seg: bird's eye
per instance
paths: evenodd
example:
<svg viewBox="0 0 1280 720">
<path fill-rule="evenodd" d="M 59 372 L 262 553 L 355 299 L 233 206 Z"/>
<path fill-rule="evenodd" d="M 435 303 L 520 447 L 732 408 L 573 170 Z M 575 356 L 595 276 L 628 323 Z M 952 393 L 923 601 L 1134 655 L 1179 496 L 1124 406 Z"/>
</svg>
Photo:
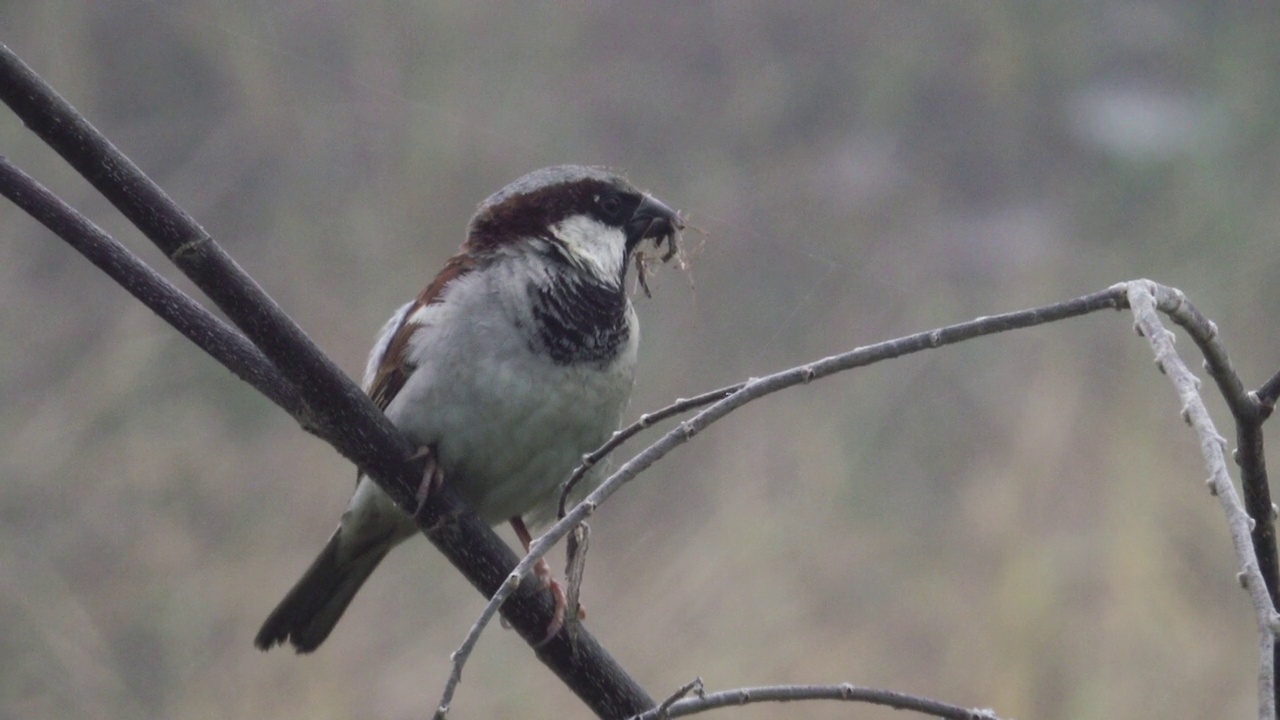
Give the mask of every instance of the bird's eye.
<svg viewBox="0 0 1280 720">
<path fill-rule="evenodd" d="M 622 210 L 622 200 L 618 195 L 611 193 L 599 196 L 595 199 L 601 211 L 607 218 L 617 218 Z"/>
</svg>

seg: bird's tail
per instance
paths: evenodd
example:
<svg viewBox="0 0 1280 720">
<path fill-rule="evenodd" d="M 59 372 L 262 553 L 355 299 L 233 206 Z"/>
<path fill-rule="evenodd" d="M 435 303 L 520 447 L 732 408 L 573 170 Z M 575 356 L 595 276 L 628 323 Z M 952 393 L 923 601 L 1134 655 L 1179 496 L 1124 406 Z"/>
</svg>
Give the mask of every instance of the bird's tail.
<svg viewBox="0 0 1280 720">
<path fill-rule="evenodd" d="M 341 526 L 301 578 L 268 617 L 255 637 L 254 644 L 264 652 L 277 644 L 289 641 L 298 653 L 307 653 L 316 649 L 328 636 L 359 589 L 395 544 L 386 542 L 366 543 L 360 551 L 353 554 L 340 546 Z"/>
</svg>

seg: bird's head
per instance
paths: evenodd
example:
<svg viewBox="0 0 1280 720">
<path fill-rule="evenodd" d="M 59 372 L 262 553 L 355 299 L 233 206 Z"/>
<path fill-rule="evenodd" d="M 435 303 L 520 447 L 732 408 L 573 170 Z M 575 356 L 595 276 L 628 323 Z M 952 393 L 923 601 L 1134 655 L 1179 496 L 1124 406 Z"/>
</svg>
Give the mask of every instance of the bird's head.
<svg viewBox="0 0 1280 720">
<path fill-rule="evenodd" d="M 668 259 L 675 253 L 679 235 L 684 226 L 678 213 L 654 197 L 636 188 L 620 175 L 599 167 L 564 165 L 540 169 L 515 180 L 480 204 L 470 224 L 467 243 L 476 250 L 500 252 L 503 248 L 534 247 L 549 253 L 561 261 L 604 282 L 621 284 L 630 258 L 644 240 L 652 240 L 656 247 L 667 246 L 663 259 Z"/>
</svg>

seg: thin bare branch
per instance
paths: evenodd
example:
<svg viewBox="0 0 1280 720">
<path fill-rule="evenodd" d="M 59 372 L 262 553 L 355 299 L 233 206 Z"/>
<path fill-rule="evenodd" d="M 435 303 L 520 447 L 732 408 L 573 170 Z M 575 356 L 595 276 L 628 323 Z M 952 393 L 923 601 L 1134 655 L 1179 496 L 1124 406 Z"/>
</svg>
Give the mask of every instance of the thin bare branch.
<svg viewBox="0 0 1280 720">
<path fill-rule="evenodd" d="M 1103 291 L 1046 306 L 977 319 L 857 349 L 763 377 L 750 379 L 690 419 L 682 423 L 620 467 L 596 489 L 532 543 L 528 553 L 490 600 L 453 655 L 453 664 L 439 707 L 447 710 L 464 665 L 495 612 L 519 586 L 519 579 L 529 574 L 534 564 L 579 523 L 588 518 L 602 502 L 645 469 L 672 450 L 688 441 L 708 426 L 743 405 L 775 392 L 847 370 L 981 336 L 1037 325 L 1106 309 L 1118 309 L 1125 306 L 1125 284 L 1119 284 Z M 698 400 L 722 393 L 718 390 L 698 396 Z"/>
<path fill-rule="evenodd" d="M 557 518 L 563 518 L 567 510 L 567 502 L 573 491 L 588 471 L 633 436 L 661 421 L 723 399 L 740 389 L 744 383 L 736 383 L 729 386 L 700 394 L 689 399 L 678 399 L 672 404 L 653 412 L 644 414 L 638 420 L 616 432 L 604 445 L 585 456 L 582 463 L 574 470 L 567 481 L 563 484 L 559 499 Z"/>
<path fill-rule="evenodd" d="M 912 711 L 931 716 L 953 720 L 1000 720 L 991 709 L 969 709 L 922 697 L 880 689 L 861 687 L 846 683 L 837 685 L 784 685 L 752 687 L 699 695 L 693 698 L 681 699 L 635 716 L 630 720 L 657 720 L 691 715 L 716 709 L 766 702 L 792 702 L 808 700 L 830 700 L 865 703 Z"/>
<path fill-rule="evenodd" d="M 575 619 L 580 617 L 581 608 L 580 597 L 582 584 L 585 576 L 586 558 L 590 537 L 590 524 L 582 522 L 568 536 L 566 544 L 566 618 Z M 569 622 L 567 626 L 571 634 L 581 625 L 577 622 Z"/>
<path fill-rule="evenodd" d="M 670 707 L 693 692 L 697 698 L 704 698 L 706 694 L 702 678 L 699 676 L 679 688 L 662 702 L 657 708 L 647 713 L 659 720 L 665 720 L 670 717 Z"/>
<path fill-rule="evenodd" d="M 1203 353 L 1205 369 L 1215 381 L 1235 420 L 1237 446 L 1232 456 L 1240 469 L 1242 493 L 1246 510 L 1253 521 L 1251 535 L 1260 573 L 1266 584 L 1272 607 L 1280 606 L 1280 559 L 1277 554 L 1275 519 L 1276 512 L 1273 504 L 1266 467 L 1262 426 L 1273 408 L 1274 399 L 1269 404 L 1256 393 L 1248 393 L 1232 364 L 1215 324 L 1203 316 L 1191 303 L 1184 300 L 1167 312 L 1173 321 L 1184 328 Z M 1272 659 L 1272 667 L 1280 670 L 1280 646 L 1276 646 Z M 1272 681 L 1276 691 L 1280 693 L 1280 686 Z M 1275 378 L 1262 387 L 1269 392 L 1268 387 Z"/>
<path fill-rule="evenodd" d="M 1252 521 L 1236 493 L 1228 471 L 1224 453 L 1228 442 L 1217 431 L 1199 393 L 1200 382 L 1185 365 L 1174 349 L 1174 335 L 1160 323 L 1157 309 L 1191 323 L 1194 317 L 1184 296 L 1180 291 L 1144 279 L 1126 283 L 1126 293 L 1135 318 L 1135 329 L 1149 341 L 1156 356 L 1157 367 L 1170 378 L 1181 402 L 1183 417 L 1196 433 L 1209 475 L 1207 483 L 1211 493 L 1217 496 L 1225 513 L 1240 569 L 1239 578 L 1254 606 L 1260 646 L 1259 677 L 1259 717 L 1268 720 L 1276 718 L 1274 662 L 1275 629 L 1280 621 L 1274 609 L 1258 564 L 1251 536 Z"/>
</svg>

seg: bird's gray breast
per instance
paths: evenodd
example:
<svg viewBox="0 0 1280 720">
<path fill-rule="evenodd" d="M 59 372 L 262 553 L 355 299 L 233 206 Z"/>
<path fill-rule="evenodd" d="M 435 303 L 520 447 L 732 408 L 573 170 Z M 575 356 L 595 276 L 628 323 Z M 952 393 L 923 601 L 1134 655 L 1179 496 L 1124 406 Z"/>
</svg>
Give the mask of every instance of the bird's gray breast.
<svg viewBox="0 0 1280 720">
<path fill-rule="evenodd" d="M 387 413 L 417 443 L 437 446 L 447 479 L 491 522 L 552 506 L 557 489 L 585 454 L 602 444 L 617 427 L 631 391 L 639 332 L 635 314 L 625 296 L 609 297 L 594 288 L 567 288 L 535 282 L 530 269 L 512 265 L 458 279 L 442 305 L 433 306 L 428 327 L 416 337 L 411 349 L 416 370 Z"/>
</svg>

